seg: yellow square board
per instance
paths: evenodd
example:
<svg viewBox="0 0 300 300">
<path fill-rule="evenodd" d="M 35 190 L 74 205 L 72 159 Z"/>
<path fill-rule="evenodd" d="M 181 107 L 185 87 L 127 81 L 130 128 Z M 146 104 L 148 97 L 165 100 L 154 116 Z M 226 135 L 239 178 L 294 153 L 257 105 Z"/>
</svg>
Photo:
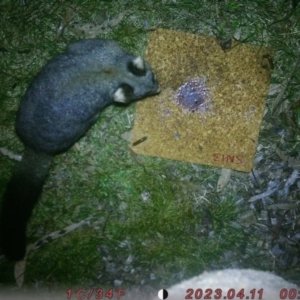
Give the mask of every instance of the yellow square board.
<svg viewBox="0 0 300 300">
<path fill-rule="evenodd" d="M 257 141 L 269 86 L 271 63 L 271 50 L 260 47 L 241 43 L 233 42 L 230 49 L 223 50 L 215 38 L 161 29 L 150 33 L 146 54 L 146 59 L 151 65 L 157 77 L 161 87 L 161 93 L 154 97 L 138 102 L 132 138 L 131 147 L 136 153 L 232 169 L 249 172 L 251 170 L 256 149 Z"/>
</svg>

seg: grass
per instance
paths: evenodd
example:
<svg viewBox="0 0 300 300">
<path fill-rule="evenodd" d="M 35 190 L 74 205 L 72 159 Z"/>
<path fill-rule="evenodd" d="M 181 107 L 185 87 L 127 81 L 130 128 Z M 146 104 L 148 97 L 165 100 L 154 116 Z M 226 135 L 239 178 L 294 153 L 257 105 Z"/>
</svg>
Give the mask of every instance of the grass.
<svg viewBox="0 0 300 300">
<path fill-rule="evenodd" d="M 151 157 L 140 156 L 138 162 L 120 135 L 132 128 L 134 120 L 134 105 L 127 107 L 112 106 L 106 109 L 95 126 L 68 152 L 56 157 L 41 200 L 36 207 L 28 229 L 28 242 L 32 243 L 43 236 L 77 222 L 88 219 L 89 224 L 45 245 L 31 254 L 27 263 L 25 277 L 25 286 L 37 285 L 42 286 L 76 284 L 87 285 L 104 284 L 111 287 L 116 279 L 121 280 L 127 286 L 143 284 L 156 286 L 169 285 L 207 270 L 232 266 L 261 268 L 257 258 L 265 260 L 266 251 L 255 253 L 257 238 L 249 229 L 245 230 L 237 223 L 239 213 L 248 209 L 247 199 L 254 194 L 249 176 L 233 176 L 228 186 L 220 193 L 215 192 L 219 171 L 215 168 Z M 0 14 L 3 25 L 0 31 L 1 88 L 0 93 L 0 145 L 20 155 L 23 148 L 14 131 L 15 114 L 20 100 L 31 79 L 49 58 L 63 51 L 70 42 L 86 36 L 71 32 L 71 25 L 82 26 L 86 24 L 98 25 L 97 20 L 111 20 L 126 10 L 125 16 L 117 26 L 96 32 L 96 37 L 117 39 L 127 49 L 135 54 L 142 54 L 146 48 L 148 31 L 160 27 L 224 38 L 234 36 L 245 42 L 272 47 L 276 52 L 274 59 L 275 67 L 272 77 L 272 84 L 283 84 L 298 56 L 299 24 L 299 8 L 293 9 L 290 1 L 277 0 L 273 1 L 179 1 L 120 1 L 42 1 L 32 0 L 23 4 L 17 1 L 1 1 Z M 282 106 L 276 113 L 272 113 L 272 105 L 277 95 L 269 96 L 268 107 L 262 129 L 267 128 L 268 120 L 275 118 L 282 128 L 292 130 L 292 137 L 281 145 L 288 155 L 298 156 L 299 150 L 299 75 L 299 67 L 291 78 L 283 101 L 297 107 L 288 112 Z M 15 164 L 8 156 L 0 155 L 0 193 L 2 194 Z M 0 266 L 0 284 L 13 284 L 13 265 L 3 262 Z M 264 136 L 263 131 L 259 146 L 266 149 L 270 143 L 281 142 L 277 134 Z M 73 10 L 71 24 L 65 28 L 63 34 L 56 33 L 60 24 L 66 20 L 68 8 Z M 292 127 L 289 120 L 294 122 Z"/>
</svg>

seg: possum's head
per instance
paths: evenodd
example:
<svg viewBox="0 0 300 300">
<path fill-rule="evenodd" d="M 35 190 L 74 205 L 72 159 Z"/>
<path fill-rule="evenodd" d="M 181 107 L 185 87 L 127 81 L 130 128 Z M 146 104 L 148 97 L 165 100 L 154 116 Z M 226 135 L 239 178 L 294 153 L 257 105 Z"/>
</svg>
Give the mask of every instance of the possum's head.
<svg viewBox="0 0 300 300">
<path fill-rule="evenodd" d="M 110 83 L 111 87 L 110 94 L 115 102 L 128 103 L 143 98 L 147 96 L 156 94 L 160 92 L 160 88 L 156 78 L 149 64 L 140 56 L 137 57 L 127 52 L 121 47 L 117 41 L 102 39 L 86 39 L 71 44 L 68 48 L 68 53 L 80 61 L 78 65 L 83 66 L 91 72 L 99 74 L 99 70 L 103 75 L 103 79 Z"/>
<path fill-rule="evenodd" d="M 147 96 L 154 95 L 160 92 L 160 88 L 157 79 L 150 66 L 143 58 L 139 56 L 140 57 L 130 57 L 130 60 L 127 60 L 125 67 L 123 70 L 123 78 L 121 78 L 120 83 L 114 93 L 114 101 L 117 102 L 126 103 L 143 98 Z"/>
</svg>

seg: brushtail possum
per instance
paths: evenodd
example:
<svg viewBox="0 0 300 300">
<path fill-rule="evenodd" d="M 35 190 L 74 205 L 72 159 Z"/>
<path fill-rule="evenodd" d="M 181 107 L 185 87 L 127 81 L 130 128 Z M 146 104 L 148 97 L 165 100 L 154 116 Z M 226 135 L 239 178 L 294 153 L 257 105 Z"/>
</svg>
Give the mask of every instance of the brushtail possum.
<svg viewBox="0 0 300 300">
<path fill-rule="evenodd" d="M 156 78 L 149 64 L 140 56 L 136 57 L 124 51 L 116 41 L 101 39 L 86 39 L 70 44 L 65 53 L 59 55 L 49 61 L 35 77 L 22 98 L 17 115 L 16 124 L 16 132 L 25 146 L 23 158 L 14 171 L 12 177 L 7 186 L 2 201 L 0 219 L 0 246 L 5 256 L 10 260 L 17 261 L 24 258 L 26 247 L 26 228 L 34 207 L 37 202 L 48 174 L 54 156 L 67 150 L 79 139 L 80 139 L 97 120 L 100 112 L 107 106 L 116 102 L 126 103 L 159 93 L 160 89 Z"/>
</svg>

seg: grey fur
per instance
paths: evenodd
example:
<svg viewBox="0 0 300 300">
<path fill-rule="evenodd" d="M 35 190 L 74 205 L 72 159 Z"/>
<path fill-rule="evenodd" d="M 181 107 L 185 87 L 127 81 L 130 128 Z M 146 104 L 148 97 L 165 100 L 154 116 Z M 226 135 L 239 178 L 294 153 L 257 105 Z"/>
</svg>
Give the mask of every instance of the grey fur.
<svg viewBox="0 0 300 300">
<path fill-rule="evenodd" d="M 115 101 L 119 102 L 128 103 L 159 92 L 159 86 L 155 76 L 147 62 L 124 51 L 116 41 L 110 40 L 92 39 L 75 42 L 68 47 L 66 52 L 50 60 L 37 75 L 32 82 L 21 101 L 17 116 L 16 127 L 17 132 L 25 146 L 25 152 L 23 158 L 16 168 L 3 196 L 1 207 L 0 226 L 0 247 L 8 259 L 13 260 L 23 259 L 26 251 L 26 228 L 33 209 L 42 191 L 54 155 L 67 150 L 95 123 L 101 110 Z"/>
<path fill-rule="evenodd" d="M 89 40 L 82 40 L 69 45 L 67 51 L 51 60 L 36 77 L 28 89 L 21 102 L 16 125 L 17 132 L 24 143 L 36 150 L 54 154 L 64 151 L 71 146 L 95 123 L 101 110 L 115 101 L 127 103 L 159 92 L 159 86 L 150 66 L 142 58 L 138 58 L 124 51 L 115 40 L 91 39 Z"/>
</svg>

